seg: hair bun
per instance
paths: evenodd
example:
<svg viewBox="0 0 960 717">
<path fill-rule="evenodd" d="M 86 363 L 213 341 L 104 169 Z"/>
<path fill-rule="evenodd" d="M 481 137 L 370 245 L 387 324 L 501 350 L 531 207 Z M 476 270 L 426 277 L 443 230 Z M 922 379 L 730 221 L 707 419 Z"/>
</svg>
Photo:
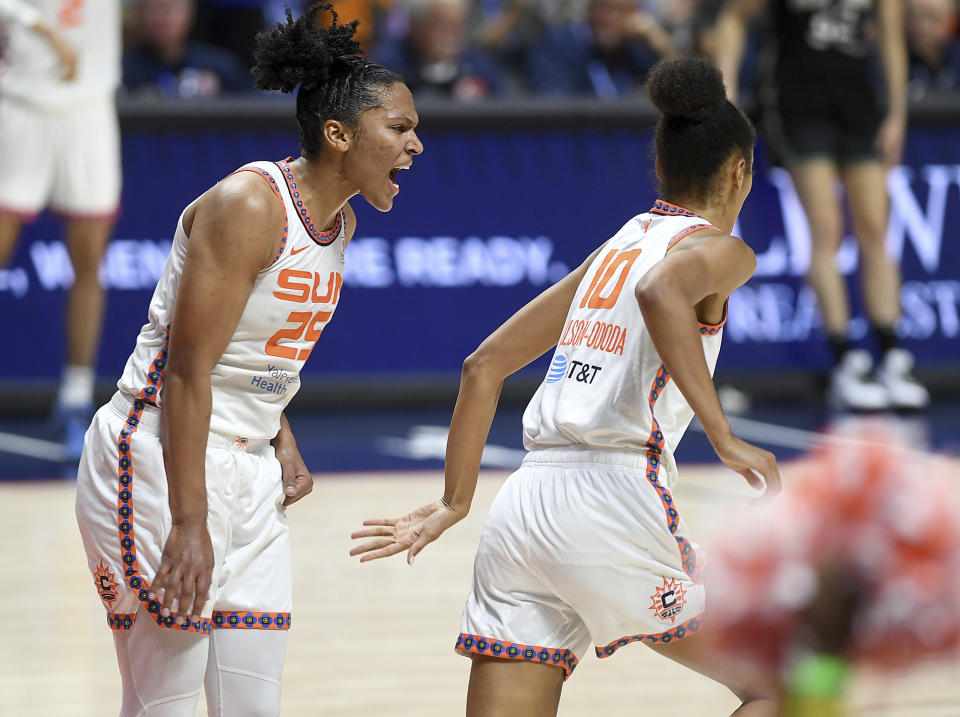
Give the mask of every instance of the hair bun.
<svg viewBox="0 0 960 717">
<path fill-rule="evenodd" d="M 299 86 L 310 89 L 324 84 L 331 74 L 332 68 L 339 63 L 358 62 L 363 56 L 363 51 L 354 37 L 358 20 L 340 25 L 337 14 L 329 3 L 313 2 L 300 17 L 294 20 L 290 9 L 286 9 L 286 22 L 280 22 L 256 35 L 255 63 L 252 73 L 256 79 L 256 88 L 263 90 L 278 90 L 288 94 Z M 326 24 L 317 14 L 328 12 L 332 15 L 332 23 Z"/>
<path fill-rule="evenodd" d="M 668 118 L 681 118 L 693 122 L 699 122 L 704 120 L 723 106 L 727 100 L 721 72 L 713 62 L 705 58 L 693 57 L 685 57 L 660 62 L 651 71 L 646 83 L 647 93 L 653 104 Z"/>
</svg>

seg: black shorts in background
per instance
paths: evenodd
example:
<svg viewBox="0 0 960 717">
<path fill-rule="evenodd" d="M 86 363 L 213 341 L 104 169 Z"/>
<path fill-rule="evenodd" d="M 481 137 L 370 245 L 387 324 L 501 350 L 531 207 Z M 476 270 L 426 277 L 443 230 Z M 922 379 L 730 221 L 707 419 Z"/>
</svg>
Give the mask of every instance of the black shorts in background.
<svg viewBox="0 0 960 717">
<path fill-rule="evenodd" d="M 802 91 L 798 87 L 788 93 L 781 93 L 763 112 L 764 133 L 770 146 L 772 162 L 781 167 L 811 159 L 822 158 L 832 159 L 838 166 L 882 159 L 875 145 L 877 133 L 883 117 L 874 94 L 866 88 L 852 87 L 830 91 L 828 87 L 821 86 Z"/>
</svg>

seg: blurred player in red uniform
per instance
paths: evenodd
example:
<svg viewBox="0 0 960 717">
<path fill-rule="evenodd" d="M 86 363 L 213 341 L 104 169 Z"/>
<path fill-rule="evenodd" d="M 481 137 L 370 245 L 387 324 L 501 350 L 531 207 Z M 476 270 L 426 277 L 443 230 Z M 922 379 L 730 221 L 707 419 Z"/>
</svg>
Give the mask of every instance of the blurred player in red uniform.
<svg viewBox="0 0 960 717">
<path fill-rule="evenodd" d="M 749 674 L 766 674 L 781 684 L 785 716 L 792 717 L 830 717 L 844 713 L 843 689 L 854 666 L 901 670 L 941 655 L 956 655 L 960 642 L 960 513 L 956 489 L 957 466 L 945 459 L 923 454 L 914 441 L 906 442 L 897 427 L 858 427 L 830 437 L 795 469 L 783 495 L 768 506 L 725 515 L 722 532 L 708 546 L 712 560 L 710 620 L 719 650 L 731 666 Z"/>
</svg>

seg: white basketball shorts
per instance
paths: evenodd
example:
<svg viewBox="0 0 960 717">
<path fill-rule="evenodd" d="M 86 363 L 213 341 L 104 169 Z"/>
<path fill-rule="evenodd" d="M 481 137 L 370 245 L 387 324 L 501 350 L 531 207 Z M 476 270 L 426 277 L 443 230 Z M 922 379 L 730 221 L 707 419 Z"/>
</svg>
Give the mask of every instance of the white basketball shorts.
<svg viewBox="0 0 960 717">
<path fill-rule="evenodd" d="M 470 653 L 557 665 L 569 676 L 592 642 L 598 657 L 606 657 L 630 642 L 668 643 L 699 631 L 706 600 L 696 545 L 690 541 L 668 488 L 672 483 L 658 452 L 643 453 L 596 450 L 547 449 L 530 452 L 519 469 L 508 478 L 494 501 L 476 554 L 473 587 L 464 611 L 456 650 L 465 655 Z"/>
<path fill-rule="evenodd" d="M 3 159 L 3 170 L 0 174 L 0 211 L 17 214 L 29 219 L 47 207 L 68 217 L 106 218 L 115 215 L 119 205 L 121 179 L 119 130 L 115 106 L 112 99 L 59 111 L 38 108 L 12 98 L 0 98 L 0 155 Z"/>
<path fill-rule="evenodd" d="M 209 531 L 215 558 L 209 601 L 191 625 L 175 615 L 161 617 L 159 604 L 148 597 L 171 525 L 163 452 L 158 435 L 159 409 L 118 392 L 95 416 L 86 436 L 78 474 L 76 514 L 94 584 L 107 613 L 108 623 L 114 630 L 130 630 L 141 605 L 162 626 L 208 634 L 211 628 L 289 629 L 292 600 L 292 567 L 288 526 L 282 502 L 284 498 L 280 465 L 269 442 L 209 434 L 205 465 Z"/>
</svg>

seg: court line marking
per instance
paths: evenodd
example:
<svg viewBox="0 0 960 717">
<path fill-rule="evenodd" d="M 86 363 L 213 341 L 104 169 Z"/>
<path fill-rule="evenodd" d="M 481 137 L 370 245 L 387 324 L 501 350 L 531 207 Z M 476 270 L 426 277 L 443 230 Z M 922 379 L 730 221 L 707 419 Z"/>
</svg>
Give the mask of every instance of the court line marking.
<svg viewBox="0 0 960 717">
<path fill-rule="evenodd" d="M 913 443 L 925 445 L 923 424 L 901 418 L 844 416 L 822 431 L 814 431 L 731 415 L 727 420 L 735 434 L 742 439 L 772 446 L 808 452 L 818 445 L 828 444 L 861 447 L 875 445 L 879 447 L 886 445 L 882 441 L 864 438 L 862 434 L 845 435 L 844 432 L 862 426 L 868 429 L 875 427 L 880 435 L 893 435 L 909 438 L 913 433 Z M 385 437 L 378 440 L 377 445 L 382 453 L 415 460 L 444 459 L 448 430 L 447 426 L 417 425 L 410 428 L 406 438 Z M 484 467 L 517 468 L 526 454 L 525 450 L 486 444 L 481 463 Z M 694 419 L 690 427 L 701 433 L 706 433 L 698 420 Z M 934 458 L 937 453 L 923 458 Z"/>
<path fill-rule="evenodd" d="M 443 461 L 445 457 L 448 432 L 448 426 L 426 425 L 415 425 L 410 428 L 406 438 L 385 437 L 378 439 L 377 445 L 382 454 L 417 460 L 427 460 L 434 459 Z M 481 459 L 481 467 L 514 469 L 519 467 L 527 451 L 487 443 L 484 448 Z"/>
<path fill-rule="evenodd" d="M 957 458 L 953 453 L 930 450 L 926 425 L 920 417 L 868 416 L 844 415 L 827 424 L 822 432 L 793 428 L 763 421 L 735 416 L 729 416 L 728 421 L 735 435 L 742 439 L 777 447 L 796 449 L 807 453 L 819 446 L 829 445 L 861 448 L 866 447 L 888 448 L 890 443 L 881 439 L 887 436 L 922 449 L 913 456 L 913 460 L 924 462 Z M 695 417 L 689 427 L 701 433 L 706 432 Z M 864 437 L 864 430 L 868 436 L 875 433 L 879 438 Z"/>
<path fill-rule="evenodd" d="M 0 432 L 0 452 L 6 452 L 56 462 L 62 462 L 66 456 L 65 448 L 61 443 L 4 432 Z"/>
<path fill-rule="evenodd" d="M 727 420 L 735 434 L 742 439 L 764 443 L 785 448 L 792 448 L 800 450 L 809 450 L 814 444 L 826 440 L 837 440 L 841 437 L 832 437 L 827 434 L 807 430 L 788 427 L 762 421 L 734 416 L 729 416 Z M 691 428 L 701 433 L 706 433 L 697 419 L 691 423 Z M 842 442 L 862 444 L 863 441 L 852 439 L 841 439 Z"/>
</svg>

